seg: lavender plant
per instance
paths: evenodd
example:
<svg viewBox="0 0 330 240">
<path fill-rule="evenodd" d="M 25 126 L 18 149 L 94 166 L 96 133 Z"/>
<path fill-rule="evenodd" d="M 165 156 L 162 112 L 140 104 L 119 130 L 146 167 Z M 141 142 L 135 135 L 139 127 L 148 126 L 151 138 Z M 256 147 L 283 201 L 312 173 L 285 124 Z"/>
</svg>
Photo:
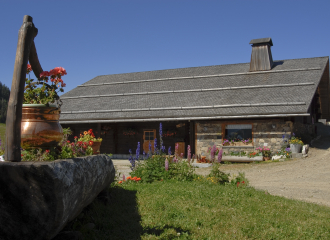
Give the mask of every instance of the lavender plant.
<svg viewBox="0 0 330 240">
<path fill-rule="evenodd" d="M 169 147 L 168 150 L 168 154 L 170 157 L 171 153 L 171 147 Z"/>
<path fill-rule="evenodd" d="M 156 155 L 158 151 L 157 150 L 157 138 L 155 138 L 154 141 L 154 154 Z"/>
<path fill-rule="evenodd" d="M 217 148 L 216 150 L 216 145 L 213 145 L 212 149 L 211 150 L 211 162 L 214 162 L 215 160 L 215 155 Z"/>
<path fill-rule="evenodd" d="M 129 157 L 129 161 L 131 164 L 131 168 L 130 166 L 131 170 L 133 170 L 135 169 L 135 160 L 132 155 L 132 151 L 133 150 L 129 149 L 130 156 Z"/>
<path fill-rule="evenodd" d="M 190 145 L 188 145 L 187 150 L 187 160 L 190 166 L 191 158 L 191 149 Z"/>
<path fill-rule="evenodd" d="M 149 142 L 149 150 L 147 156 L 148 159 L 152 154 L 152 149 L 151 142 Z"/>
<path fill-rule="evenodd" d="M 140 143 L 139 141 L 137 146 L 136 153 L 136 160 L 139 160 L 140 148 Z"/>
<path fill-rule="evenodd" d="M 218 160 L 217 158 L 219 164 L 220 163 L 221 163 L 223 151 L 223 149 L 220 149 L 218 155 Z"/>
<path fill-rule="evenodd" d="M 160 151 L 163 151 L 163 141 L 162 137 L 163 133 L 162 128 L 162 123 L 160 123 L 159 129 L 159 133 L 160 147 Z"/>
</svg>

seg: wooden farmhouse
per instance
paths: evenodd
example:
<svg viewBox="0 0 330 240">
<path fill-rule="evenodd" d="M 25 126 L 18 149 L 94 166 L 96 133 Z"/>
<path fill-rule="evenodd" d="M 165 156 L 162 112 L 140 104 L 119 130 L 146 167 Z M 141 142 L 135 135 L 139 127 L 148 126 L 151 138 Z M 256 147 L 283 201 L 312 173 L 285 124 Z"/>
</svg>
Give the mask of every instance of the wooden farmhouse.
<svg viewBox="0 0 330 240">
<path fill-rule="evenodd" d="M 163 142 L 167 149 L 170 145 L 173 153 L 175 143 L 180 143 L 181 150 L 186 156 L 186 146 L 190 145 L 193 153 L 208 156 L 207 149 L 215 144 L 219 148 L 226 140 L 235 138 L 243 141 L 250 138 L 249 142 L 223 146 L 224 149 L 239 149 L 252 152 L 255 147 L 269 146 L 272 151 L 280 149 L 284 141 L 294 132 L 306 142 L 315 130 L 313 124 L 322 119 L 329 122 L 330 114 L 329 57 L 324 57 L 297 59 L 273 61 L 271 52 L 272 38 L 251 40 L 252 50 L 251 61 L 247 63 L 184 68 L 98 76 L 61 96 L 63 102 L 60 121 L 62 127 L 70 127 L 77 136 L 85 130 L 92 128 L 103 140 L 100 153 L 112 153 L 114 158 L 126 158 L 130 148 L 134 152 L 139 141 L 141 145 L 141 151 L 148 151 L 149 142 L 153 143 L 155 138 L 159 139 L 159 124 L 163 123 Z"/>
</svg>

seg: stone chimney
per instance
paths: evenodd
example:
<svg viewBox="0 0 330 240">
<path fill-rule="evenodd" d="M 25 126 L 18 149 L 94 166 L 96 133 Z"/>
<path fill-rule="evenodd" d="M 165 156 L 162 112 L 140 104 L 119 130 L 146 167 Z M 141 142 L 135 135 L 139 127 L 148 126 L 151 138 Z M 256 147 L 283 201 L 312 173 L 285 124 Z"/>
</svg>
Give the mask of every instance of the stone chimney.
<svg viewBox="0 0 330 240">
<path fill-rule="evenodd" d="M 251 40 L 249 44 L 252 44 L 252 49 L 250 65 L 250 72 L 261 71 L 270 70 L 272 69 L 273 61 L 271 51 L 271 46 L 273 46 L 272 39 L 270 38 L 262 38 L 260 39 L 255 39 Z"/>
</svg>

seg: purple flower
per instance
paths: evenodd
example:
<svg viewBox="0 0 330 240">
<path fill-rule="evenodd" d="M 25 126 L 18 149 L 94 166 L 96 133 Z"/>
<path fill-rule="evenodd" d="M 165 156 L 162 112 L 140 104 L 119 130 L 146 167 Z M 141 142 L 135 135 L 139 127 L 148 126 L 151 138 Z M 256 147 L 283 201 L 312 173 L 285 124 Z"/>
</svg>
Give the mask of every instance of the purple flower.
<svg viewBox="0 0 330 240">
<path fill-rule="evenodd" d="M 285 149 L 285 151 L 290 152 L 291 150 L 289 147 Z"/>
<path fill-rule="evenodd" d="M 168 154 L 170 157 L 171 153 L 171 147 L 169 147 L 168 150 Z"/>
<path fill-rule="evenodd" d="M 131 170 L 134 170 L 135 166 L 135 160 L 132 155 L 132 151 L 133 150 L 129 149 L 130 157 L 129 156 L 129 161 L 131 164 L 131 168 L 130 166 Z"/>
<path fill-rule="evenodd" d="M 212 149 L 211 150 L 211 161 L 214 162 L 216 150 L 216 145 L 213 145 Z"/>
<path fill-rule="evenodd" d="M 157 138 L 155 138 L 154 141 L 154 154 L 158 153 L 157 152 Z"/>
<path fill-rule="evenodd" d="M 163 148 L 163 142 L 162 137 L 163 133 L 162 128 L 162 123 L 160 123 L 159 129 L 159 133 L 160 145 L 160 149 L 162 152 Z"/>
<path fill-rule="evenodd" d="M 139 160 L 140 148 L 140 143 L 139 141 L 137 146 L 136 153 L 136 159 Z"/>
<path fill-rule="evenodd" d="M 292 133 L 293 136 L 295 136 L 295 133 Z"/>
<path fill-rule="evenodd" d="M 151 142 L 149 142 L 149 150 L 148 155 L 151 155 L 152 150 L 151 146 Z"/>
<path fill-rule="evenodd" d="M 220 163 L 222 159 L 222 155 L 223 151 L 224 150 L 220 149 L 218 155 L 218 163 Z"/>
<path fill-rule="evenodd" d="M 145 160 L 146 154 L 144 150 L 143 153 L 143 160 Z"/>
<path fill-rule="evenodd" d="M 125 175 L 123 173 L 123 177 L 122 181 L 125 181 L 126 179 Z"/>
<path fill-rule="evenodd" d="M 188 145 L 187 150 L 188 153 L 187 156 L 188 163 L 190 164 L 191 158 L 191 150 L 190 145 Z"/>
</svg>

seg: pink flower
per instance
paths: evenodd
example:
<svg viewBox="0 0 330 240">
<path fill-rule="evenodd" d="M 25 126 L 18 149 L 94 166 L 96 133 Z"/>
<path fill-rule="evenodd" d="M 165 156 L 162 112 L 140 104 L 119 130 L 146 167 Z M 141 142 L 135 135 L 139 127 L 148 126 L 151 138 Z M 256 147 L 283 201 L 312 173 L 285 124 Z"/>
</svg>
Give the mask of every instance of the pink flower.
<svg viewBox="0 0 330 240">
<path fill-rule="evenodd" d="M 31 72 L 32 70 L 32 68 L 30 64 L 27 64 L 27 74 Z"/>
<path fill-rule="evenodd" d="M 40 73 L 40 78 L 49 77 L 50 75 L 48 71 L 42 71 L 44 72 Z"/>
</svg>

